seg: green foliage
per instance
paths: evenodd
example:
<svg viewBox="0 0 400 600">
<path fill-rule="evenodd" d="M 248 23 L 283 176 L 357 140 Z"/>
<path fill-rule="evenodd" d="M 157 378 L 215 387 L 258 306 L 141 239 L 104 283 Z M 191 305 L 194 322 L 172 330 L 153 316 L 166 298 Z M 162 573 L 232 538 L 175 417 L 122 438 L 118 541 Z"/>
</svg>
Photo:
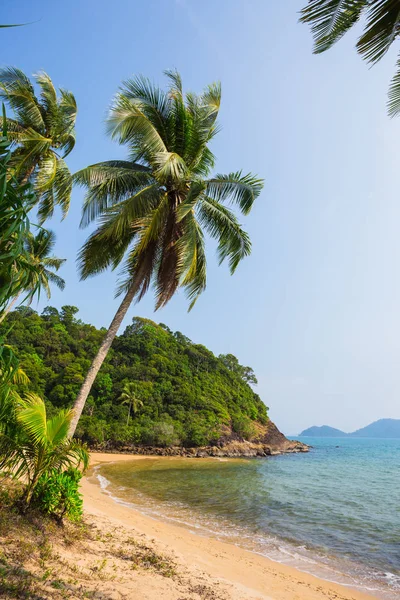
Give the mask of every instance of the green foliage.
<svg viewBox="0 0 400 600">
<path fill-rule="evenodd" d="M 214 441 L 231 429 L 241 437 L 248 438 L 255 432 L 252 422 L 267 423 L 267 408 L 248 384 L 249 368 L 241 366 L 233 354 L 217 357 L 204 346 L 194 343 L 180 332 L 173 333 L 164 325 L 158 325 L 148 319 L 134 318 L 122 334 L 116 338 L 113 347 L 96 380 L 78 426 L 77 435 L 88 444 L 115 447 L 126 444 L 202 446 Z M 56 412 L 71 405 L 79 390 L 82 373 L 86 371 L 105 333 L 78 320 L 75 307 L 63 307 L 61 311 L 47 307 L 40 316 L 30 309 L 26 311 L 19 309 L 11 313 L 8 318 L 9 332 L 4 325 L 0 327 L 0 333 L 7 333 L 8 342 L 18 351 L 22 367 L 30 379 L 29 388 L 46 399 L 47 410 Z M 28 387 L 21 383 L 17 388 L 22 394 Z M 131 404 L 140 399 L 135 408 Z"/>
<path fill-rule="evenodd" d="M 330 48 L 363 17 L 365 25 L 356 45 L 357 52 L 368 62 L 373 64 L 380 60 L 387 52 L 400 33 L 400 4 L 398 0 L 309 0 L 308 4 L 301 11 L 301 21 L 310 24 L 315 41 L 314 52 L 320 53 Z M 400 54 L 399 56 L 396 73 L 393 79 L 389 91 L 388 111 L 391 116 L 399 115 L 400 111 Z"/>
<path fill-rule="evenodd" d="M 50 511 L 61 517 L 65 514 L 77 519 L 81 511 L 80 499 L 77 490 L 79 479 L 76 473 L 60 475 L 62 469 L 82 462 L 86 466 L 88 459 L 86 449 L 78 442 L 70 440 L 67 435 L 72 413 L 63 409 L 47 420 L 45 403 L 35 394 L 26 392 L 21 396 L 17 387 L 25 388 L 30 380 L 21 368 L 10 346 L 5 345 L 3 335 L 0 339 L 0 471 L 25 482 L 23 502 L 25 509 L 29 506 L 39 483 L 41 492 L 37 499 L 46 504 L 52 495 L 54 507 Z M 58 269 L 62 261 L 48 256 L 54 243 L 54 234 L 41 229 L 36 237 L 31 234 L 28 214 L 36 200 L 30 184 L 24 183 L 17 179 L 15 157 L 11 152 L 7 132 L 6 118 L 3 114 L 3 136 L 0 141 L 0 322 L 7 313 L 7 304 L 13 304 L 22 292 L 26 292 L 29 299 L 43 287 L 49 295 L 49 280 L 62 287 L 64 282 L 53 271 Z M 27 362 L 32 371 L 42 364 L 42 358 L 34 351 Z M 35 314 L 26 308 L 17 313 L 25 316 Z M 54 491 L 59 486 L 59 497 L 56 503 Z M 8 125 L 15 134 L 14 127 L 9 120 Z M 53 481 L 59 475 L 59 481 Z"/>
<path fill-rule="evenodd" d="M 79 492 L 79 483 L 83 473 L 77 469 L 71 468 L 61 473 L 55 469 L 47 471 L 40 476 L 34 491 L 32 500 L 34 505 L 38 507 L 43 512 L 55 517 L 60 520 L 66 517 L 72 521 L 78 521 L 81 519 L 83 506 L 82 496 Z"/>
<path fill-rule="evenodd" d="M 28 213 L 35 201 L 35 196 L 30 185 L 22 185 L 12 176 L 11 167 L 11 157 L 10 142 L 7 135 L 5 112 L 3 118 L 4 127 L 2 136 L 0 140 L 0 317 L 8 302 L 27 288 L 36 274 L 36 267 L 30 263 L 25 245 L 25 241 L 30 231 L 30 225 Z M 30 289 L 32 293 L 36 292 L 38 283 Z"/>
<path fill-rule="evenodd" d="M 72 150 L 75 144 L 75 133 L 74 129 L 77 110 L 75 98 L 71 92 L 60 88 L 58 96 L 50 77 L 44 71 L 34 76 L 40 92 L 37 96 L 34 87 L 28 77 L 20 70 L 13 67 L 0 68 L 0 97 L 11 109 L 13 117 L 7 119 L 9 138 L 14 143 L 10 162 L 16 179 L 24 184 L 28 181 L 33 184 L 39 204 L 38 213 L 42 222 L 53 215 L 55 205 L 60 205 L 64 217 L 68 212 L 72 187 L 72 178 L 64 159 Z"/>
<path fill-rule="evenodd" d="M 51 255 L 55 244 L 55 236 L 54 232 L 40 228 L 36 235 L 30 233 L 25 240 L 25 249 L 30 259 L 31 264 L 35 266 L 35 274 L 34 285 L 38 279 L 38 286 L 39 290 L 44 289 L 48 299 L 51 297 L 50 287 L 50 283 L 55 284 L 59 289 L 63 290 L 65 286 L 65 281 L 60 277 L 56 273 L 59 269 L 66 259 L 61 259 Z"/>
<path fill-rule="evenodd" d="M 48 476 L 55 471 L 59 472 L 82 463 L 85 469 L 88 463 L 88 454 L 85 447 L 78 441 L 68 438 L 68 430 L 72 415 L 71 411 L 67 409 L 59 410 L 52 418 L 48 419 L 45 404 L 42 399 L 30 392 L 21 397 L 17 395 L 9 405 L 9 413 L 5 415 L 5 426 L 0 427 L 0 470 L 11 476 L 26 482 L 23 501 L 26 508 L 30 505 L 34 493 L 40 479 Z"/>
<path fill-rule="evenodd" d="M 120 398 L 122 404 L 127 404 L 129 408 L 128 413 L 127 424 L 128 426 L 129 422 L 131 411 L 135 414 L 137 414 L 138 410 L 143 406 L 143 402 L 140 397 L 141 393 L 140 392 L 141 386 L 133 382 L 129 382 L 124 385 Z"/>
<path fill-rule="evenodd" d="M 233 430 L 240 436 L 246 439 L 250 439 L 254 435 L 255 431 L 254 425 L 252 421 L 249 416 L 241 414 L 234 416 L 232 422 Z"/>
<path fill-rule="evenodd" d="M 251 253 L 250 237 L 242 228 L 235 214 L 225 204 L 229 202 L 237 206 L 243 216 L 249 213 L 263 186 L 263 181 L 251 174 L 243 175 L 241 171 L 210 177 L 216 159 L 208 146 L 218 131 L 217 119 L 221 100 L 221 89 L 218 83 L 208 86 L 201 95 L 183 92 L 181 79 L 177 72 L 168 71 L 169 88 L 165 91 L 155 86 L 147 79 L 141 76 L 125 81 L 115 99 L 107 122 L 108 134 L 127 148 L 131 160 L 114 160 L 91 165 L 75 174 L 75 181 L 87 189 L 82 219 L 83 227 L 98 219 L 98 226 L 80 251 L 79 260 L 82 279 L 124 263 L 118 293 L 125 293 L 130 289 L 139 301 L 153 282 L 156 293 L 156 308 L 165 305 L 180 286 L 185 290 L 192 307 L 206 285 L 205 232 L 216 240 L 219 263 L 227 259 L 232 274 L 243 258 Z"/>
<path fill-rule="evenodd" d="M 234 372 L 238 373 L 243 380 L 248 383 L 256 384 L 258 383 L 256 377 L 252 368 L 240 365 L 238 360 L 235 356 L 231 354 L 225 355 L 219 355 L 219 360 L 220 358 L 227 368 Z"/>
</svg>

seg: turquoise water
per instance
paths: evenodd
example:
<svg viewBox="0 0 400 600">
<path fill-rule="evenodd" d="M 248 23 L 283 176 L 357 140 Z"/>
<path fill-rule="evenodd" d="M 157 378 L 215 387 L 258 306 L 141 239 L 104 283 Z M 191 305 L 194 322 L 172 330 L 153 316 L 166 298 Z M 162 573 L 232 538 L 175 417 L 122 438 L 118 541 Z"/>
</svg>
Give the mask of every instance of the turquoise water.
<svg viewBox="0 0 400 600">
<path fill-rule="evenodd" d="M 145 512 L 188 525 L 200 534 L 213 535 L 330 580 L 370 591 L 378 597 L 388 599 L 400 598 L 400 440 L 347 439 L 343 438 L 301 438 L 315 447 L 307 454 L 295 454 L 253 460 L 173 459 L 166 460 L 154 458 L 133 462 L 104 465 L 97 471 L 103 488 L 119 501 L 138 507 Z"/>
</svg>

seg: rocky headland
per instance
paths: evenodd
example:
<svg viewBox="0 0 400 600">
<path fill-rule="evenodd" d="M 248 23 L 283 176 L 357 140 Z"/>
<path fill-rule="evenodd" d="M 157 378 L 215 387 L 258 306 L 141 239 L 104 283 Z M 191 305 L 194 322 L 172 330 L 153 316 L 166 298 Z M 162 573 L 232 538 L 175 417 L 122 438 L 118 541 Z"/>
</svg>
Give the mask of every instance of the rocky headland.
<svg viewBox="0 0 400 600">
<path fill-rule="evenodd" d="M 258 425 L 256 435 L 248 441 L 229 431 L 213 444 L 201 447 L 188 447 L 176 446 L 164 447 L 136 445 L 124 445 L 108 444 L 92 447 L 93 451 L 125 453 L 152 456 L 177 456 L 193 458 L 222 457 L 240 458 L 255 457 L 265 457 L 288 453 L 308 452 L 311 447 L 299 441 L 287 439 L 279 430 L 273 422 L 269 421 L 265 426 Z"/>
</svg>

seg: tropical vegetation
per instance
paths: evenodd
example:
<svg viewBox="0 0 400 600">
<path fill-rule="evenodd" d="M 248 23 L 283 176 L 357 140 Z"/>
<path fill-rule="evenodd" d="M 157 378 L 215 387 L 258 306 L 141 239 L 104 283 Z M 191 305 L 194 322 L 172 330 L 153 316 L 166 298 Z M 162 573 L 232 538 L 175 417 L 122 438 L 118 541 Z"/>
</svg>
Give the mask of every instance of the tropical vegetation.
<svg viewBox="0 0 400 600">
<path fill-rule="evenodd" d="M 34 87 L 28 77 L 19 69 L 12 67 L 0 68 L 0 97 L 12 111 L 12 116 L 7 118 L 8 136 L 12 143 L 12 153 L 10 161 L 14 176 L 21 183 L 31 182 L 34 188 L 38 204 L 38 215 L 41 223 L 52 216 L 56 205 L 60 206 L 64 218 L 68 211 L 72 187 L 72 176 L 64 159 L 73 150 L 75 143 L 75 124 L 77 109 L 74 94 L 61 88 L 58 95 L 50 77 L 44 71 L 34 76 L 41 95 L 36 95 Z"/>
<path fill-rule="evenodd" d="M 0 141 L 0 316 L 11 300 L 29 287 L 31 293 L 36 293 L 38 285 L 38 280 L 32 285 L 36 275 L 35 266 L 31 264 L 25 245 L 25 241 L 30 232 L 30 226 L 29 213 L 35 203 L 35 196 L 29 184 L 21 184 L 12 176 L 11 160 L 12 156 L 8 134 L 5 113 L 3 108 L 3 129 Z"/>
<path fill-rule="evenodd" d="M 205 235 L 216 239 L 220 263 L 227 259 L 232 274 L 251 250 L 250 238 L 227 203 L 234 204 L 244 216 L 250 212 L 264 182 L 251 174 L 212 175 L 215 158 L 208 146 L 218 130 L 217 122 L 221 93 L 219 84 L 209 85 L 200 96 L 183 92 L 180 74 L 168 71 L 169 87 L 165 92 L 141 76 L 127 81 L 116 96 L 106 125 L 112 138 L 127 146 L 129 158 L 93 164 L 72 176 L 64 160 L 74 147 L 76 110 L 74 95 L 64 89 L 56 90 L 49 76 L 43 72 L 34 76 L 40 94 L 22 70 L 11 67 L 0 69 L 0 97 L 12 112 L 3 118 L 3 135 L 0 146 L 0 474 L 24 481 L 20 504 L 25 511 L 32 506 L 57 518 L 79 519 L 82 511 L 79 480 L 88 460 L 85 441 L 92 445 L 169 445 L 201 446 L 230 435 L 248 439 L 268 420 L 266 407 L 248 384 L 257 382 L 251 368 L 242 366 L 232 354 L 217 357 L 182 334 L 136 317 L 119 338 L 116 333 L 133 299 L 140 300 L 153 285 L 157 309 L 165 305 L 180 287 L 187 292 L 190 310 L 206 286 Z M 81 225 L 98 224 L 79 253 L 79 263 L 82 279 L 122 265 L 117 294 L 125 295 L 108 331 L 99 330 L 76 319 L 77 307 L 64 305 L 60 312 L 49 306 L 39 315 L 27 306 L 9 312 L 19 300 L 29 304 L 43 289 L 50 298 L 50 285 L 65 286 L 57 273 L 64 260 L 53 256 L 54 234 L 41 226 L 58 205 L 66 216 L 69 206 L 73 180 L 87 189 Z M 32 226 L 28 214 L 36 207 L 40 225 Z M 79 439 L 71 439 L 83 410 L 77 433 Z"/>
<path fill-rule="evenodd" d="M 83 509 L 78 488 L 80 473 L 76 468 L 82 462 L 83 466 L 87 465 L 88 455 L 84 446 L 78 441 L 70 439 L 67 434 L 72 414 L 70 410 L 61 410 L 47 420 L 45 405 L 41 398 L 29 391 L 20 394 L 17 386 L 29 386 L 29 380 L 12 349 L 1 335 L 0 340 L 0 474 L 24 481 L 24 489 L 20 502 L 25 511 L 33 502 L 41 509 L 60 519 L 66 516 L 77 520 Z M 53 272 L 61 266 L 63 260 L 49 257 L 54 241 L 54 234 L 42 229 L 35 237 L 31 232 L 31 225 L 28 214 L 36 203 L 36 197 L 29 181 L 21 181 L 17 176 L 8 136 L 8 127 L 10 123 L 3 114 L 3 135 L 0 141 L 0 320 L 2 321 L 10 306 L 25 292 L 29 299 L 43 287 L 49 295 L 49 280 L 63 287 L 64 281 Z"/>
<path fill-rule="evenodd" d="M 196 344 L 180 332 L 171 332 L 166 325 L 135 317 L 122 334 L 116 337 L 114 344 L 96 379 L 77 428 L 77 436 L 92 446 L 115 448 L 125 445 L 162 446 L 180 445 L 189 447 L 206 445 L 226 436 L 248 439 L 262 425 L 268 423 L 267 408 L 247 382 L 256 380 L 251 367 L 243 367 L 233 355 L 216 356 L 201 344 Z M 28 390 L 44 398 L 48 414 L 52 416 L 72 405 L 105 331 L 78 320 L 76 307 L 64 306 L 60 311 L 48 306 L 40 316 L 30 307 L 17 308 L 0 327 L 0 335 L 8 330 L 7 339 L 18 354 L 21 366 L 30 380 L 29 385 L 19 383 L 18 391 L 22 395 Z M 139 398 L 143 404 L 136 402 L 136 410 L 129 408 Z M 121 396 L 129 401 L 122 404 Z"/>
<path fill-rule="evenodd" d="M 132 411 L 135 416 L 139 409 L 143 406 L 143 402 L 138 396 L 140 388 L 133 382 L 129 382 L 124 385 L 121 394 L 119 398 L 122 404 L 128 405 L 127 425 L 129 425 L 130 416 Z"/>
<path fill-rule="evenodd" d="M 56 285 L 59 289 L 63 290 L 65 286 L 65 281 L 56 273 L 65 261 L 52 255 L 52 253 L 55 243 L 55 236 L 54 232 L 40 228 L 36 236 L 27 230 L 24 242 L 25 257 L 31 268 L 29 272 L 30 276 L 30 281 L 26 281 L 25 288 L 16 293 L 4 312 L 0 317 L 1 323 L 8 313 L 18 301 L 25 292 L 25 299 L 29 298 L 30 303 L 35 295 L 39 296 L 41 291 L 44 290 L 49 300 L 51 297 L 50 283 Z"/>
<path fill-rule="evenodd" d="M 71 410 L 59 410 L 52 418 L 47 419 L 45 404 L 39 396 L 26 392 L 23 397 L 19 397 L 13 402 L 7 419 L 0 423 L 0 471 L 10 476 L 26 481 L 22 502 L 24 509 L 28 509 L 35 494 L 39 504 L 43 494 L 48 507 L 46 481 L 52 478 L 59 482 L 66 478 L 74 480 L 75 475 L 73 470 L 70 475 L 68 470 L 82 463 L 86 469 L 88 462 L 88 454 L 84 446 L 79 441 L 68 438 L 68 430 L 72 414 Z M 55 507 L 58 511 L 61 503 L 71 502 L 71 498 L 61 498 L 55 502 Z M 38 484 L 41 489 L 41 494 L 37 489 Z M 68 512 L 68 506 L 64 512 Z"/>
<path fill-rule="evenodd" d="M 309 0 L 308 4 L 301 11 L 301 21 L 310 24 L 315 41 L 314 52 L 321 53 L 332 47 L 341 37 L 362 19 L 366 22 L 356 45 L 357 52 L 370 64 L 375 64 L 385 55 L 400 33 L 400 0 Z M 396 71 L 389 88 L 388 105 L 388 111 L 391 116 L 397 116 L 400 112 L 400 53 L 398 56 Z"/>
<path fill-rule="evenodd" d="M 231 273 L 235 271 L 241 260 L 251 253 L 251 241 L 233 211 L 225 205 L 229 202 L 235 205 L 243 215 L 248 215 L 263 186 L 263 181 L 251 174 L 232 173 L 211 175 L 216 159 L 208 146 L 218 131 L 217 119 L 221 97 L 220 84 L 211 84 L 200 96 L 193 93 L 184 94 L 181 79 L 177 72 L 168 71 L 169 87 L 166 92 L 141 76 L 126 81 L 115 98 L 107 122 L 110 137 L 127 146 L 128 160 L 114 160 L 93 164 L 74 175 L 75 181 L 88 189 L 81 219 L 83 227 L 98 219 L 98 225 L 79 253 L 80 274 L 83 279 L 123 264 L 116 293 L 125 295 L 92 363 L 74 405 L 74 418 L 69 433 L 73 434 L 94 381 L 133 299 L 140 300 L 153 285 L 157 309 L 165 305 L 179 288 L 184 288 L 192 307 L 206 287 L 205 233 L 217 241 L 219 263 L 228 260 Z"/>
</svg>

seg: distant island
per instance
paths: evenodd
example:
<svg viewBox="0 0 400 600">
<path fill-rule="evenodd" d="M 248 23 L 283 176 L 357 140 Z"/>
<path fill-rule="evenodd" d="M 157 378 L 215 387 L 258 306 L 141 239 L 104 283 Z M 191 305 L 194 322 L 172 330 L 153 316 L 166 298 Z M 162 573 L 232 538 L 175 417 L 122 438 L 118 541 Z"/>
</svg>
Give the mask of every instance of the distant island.
<svg viewBox="0 0 400 600">
<path fill-rule="evenodd" d="M 344 432 L 338 429 L 329 426 L 323 425 L 325 426 L 313 426 L 303 431 L 298 435 L 302 436 L 323 437 L 343 437 L 349 435 Z"/>
<path fill-rule="evenodd" d="M 350 433 L 347 433 L 335 428 L 328 426 L 313 426 L 301 432 L 299 436 L 312 437 L 342 437 L 365 438 L 400 438 L 400 419 L 381 419 L 372 423 L 367 426 Z"/>
</svg>

